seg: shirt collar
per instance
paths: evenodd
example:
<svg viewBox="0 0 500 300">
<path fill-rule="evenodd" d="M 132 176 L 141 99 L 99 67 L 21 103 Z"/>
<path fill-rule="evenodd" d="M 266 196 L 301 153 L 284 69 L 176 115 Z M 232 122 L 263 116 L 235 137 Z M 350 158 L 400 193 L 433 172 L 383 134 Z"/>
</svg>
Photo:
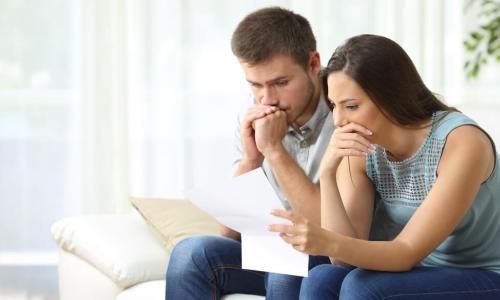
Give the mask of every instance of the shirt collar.
<svg viewBox="0 0 500 300">
<path fill-rule="evenodd" d="M 323 123 L 324 119 L 329 113 L 330 111 L 325 101 L 325 98 L 321 92 L 316 109 L 314 113 L 310 119 L 304 125 L 299 128 L 301 132 L 296 132 L 297 133 L 302 135 L 306 135 L 312 131 L 315 131 L 319 125 Z M 294 132 L 296 131 L 290 125 L 287 132 Z"/>
</svg>

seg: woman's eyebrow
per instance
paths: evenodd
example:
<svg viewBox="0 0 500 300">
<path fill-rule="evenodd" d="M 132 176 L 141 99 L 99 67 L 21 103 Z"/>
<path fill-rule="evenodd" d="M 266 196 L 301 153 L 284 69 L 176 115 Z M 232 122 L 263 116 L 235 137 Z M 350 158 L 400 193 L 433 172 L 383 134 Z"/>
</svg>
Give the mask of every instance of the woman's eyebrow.
<svg viewBox="0 0 500 300">
<path fill-rule="evenodd" d="M 358 98 L 345 98 L 341 100 L 336 101 L 339 102 L 335 104 L 341 104 L 345 102 L 356 100 L 361 100 Z M 330 102 L 335 103 L 335 100 L 334 100 L 330 98 L 328 98 Z"/>
</svg>

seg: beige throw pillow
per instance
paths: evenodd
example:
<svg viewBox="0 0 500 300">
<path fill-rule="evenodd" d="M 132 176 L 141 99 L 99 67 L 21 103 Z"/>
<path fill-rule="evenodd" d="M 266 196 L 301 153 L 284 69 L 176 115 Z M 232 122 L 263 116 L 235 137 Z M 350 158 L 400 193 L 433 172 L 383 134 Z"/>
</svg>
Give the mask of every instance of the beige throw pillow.
<svg viewBox="0 0 500 300">
<path fill-rule="evenodd" d="M 197 235 L 219 235 L 219 224 L 214 218 L 203 211 L 187 200 L 177 199 L 145 198 L 138 198 L 130 197 L 130 202 L 141 215 L 168 252 L 171 252 L 176 244 L 185 238 Z"/>
</svg>

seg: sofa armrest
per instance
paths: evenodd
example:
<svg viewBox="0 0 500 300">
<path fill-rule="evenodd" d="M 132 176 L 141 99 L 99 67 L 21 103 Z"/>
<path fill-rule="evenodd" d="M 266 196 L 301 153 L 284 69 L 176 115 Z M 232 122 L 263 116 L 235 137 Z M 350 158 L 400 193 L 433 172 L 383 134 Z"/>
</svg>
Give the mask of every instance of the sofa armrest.
<svg viewBox="0 0 500 300">
<path fill-rule="evenodd" d="M 59 249 L 59 264 L 58 268 L 59 294 L 59 300 L 107 300 L 116 299 L 119 294 L 121 294 L 124 289 L 118 285 L 105 274 L 79 257 L 62 249 Z"/>
<path fill-rule="evenodd" d="M 62 249 L 82 259 L 103 273 L 120 287 L 125 288 L 146 281 L 164 279 L 169 256 L 167 252 L 151 233 L 142 219 L 138 214 L 76 216 L 65 218 L 53 224 L 51 230 L 53 238 Z"/>
</svg>

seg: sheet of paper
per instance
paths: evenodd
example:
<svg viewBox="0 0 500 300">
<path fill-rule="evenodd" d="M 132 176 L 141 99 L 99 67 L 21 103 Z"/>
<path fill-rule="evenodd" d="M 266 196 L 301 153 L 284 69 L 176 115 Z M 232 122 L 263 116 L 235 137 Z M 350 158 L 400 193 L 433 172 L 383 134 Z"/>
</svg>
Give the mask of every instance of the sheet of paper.
<svg viewBox="0 0 500 300">
<path fill-rule="evenodd" d="M 299 252 L 282 240 L 278 234 L 269 232 L 267 228 L 269 224 L 284 224 L 289 223 L 287 220 L 270 215 L 272 209 L 283 208 L 279 199 L 261 168 L 252 171 L 226 181 L 208 187 L 195 189 L 187 193 L 190 200 L 197 206 L 213 216 L 222 224 L 235 230 L 242 234 L 242 268 L 301 276 L 307 276 L 308 264 L 308 255 Z"/>
<path fill-rule="evenodd" d="M 278 235 L 254 235 L 242 234 L 242 268 L 261 271 L 307 277 L 309 259 L 308 255 L 295 250 L 290 245 L 285 243 Z"/>
<path fill-rule="evenodd" d="M 189 199 L 197 206 L 213 216 L 221 223 L 239 232 L 249 234 L 254 234 L 269 235 L 273 234 L 266 229 L 268 225 L 274 223 L 288 223 L 283 219 L 270 215 L 271 210 L 276 208 L 283 209 L 281 202 L 268 181 L 262 169 L 259 168 L 249 172 L 214 185 L 193 190 L 188 192 Z"/>
</svg>

